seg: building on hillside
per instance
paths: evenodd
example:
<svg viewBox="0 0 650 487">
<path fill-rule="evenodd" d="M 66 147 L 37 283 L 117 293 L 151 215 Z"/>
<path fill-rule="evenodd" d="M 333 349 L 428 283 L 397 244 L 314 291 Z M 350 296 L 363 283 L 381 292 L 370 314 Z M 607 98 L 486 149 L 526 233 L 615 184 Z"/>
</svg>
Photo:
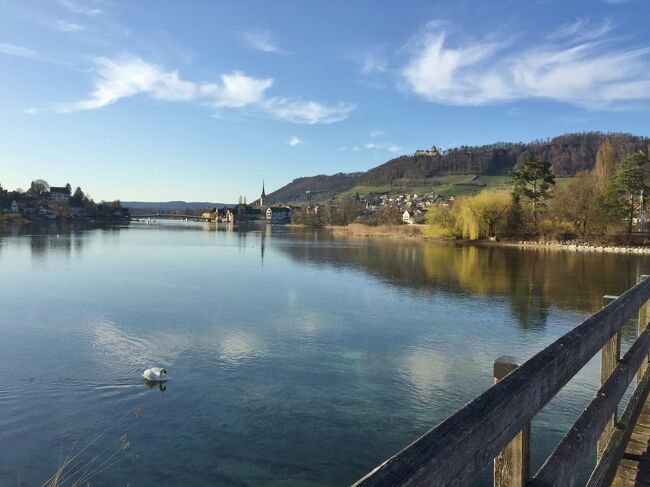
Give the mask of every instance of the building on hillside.
<svg viewBox="0 0 650 487">
<path fill-rule="evenodd" d="M 71 195 L 69 187 L 50 187 L 50 199 L 57 201 L 68 201 Z"/>
<path fill-rule="evenodd" d="M 279 224 L 284 223 L 291 223 L 291 208 L 285 207 L 275 206 L 277 207 L 268 207 L 266 210 L 266 220 L 271 223 L 275 223 Z"/>
<path fill-rule="evenodd" d="M 13 200 L 10 205 L 9 209 L 11 213 L 18 213 L 18 205 L 16 201 L 17 200 Z"/>
<path fill-rule="evenodd" d="M 423 218 L 423 213 L 419 210 L 405 210 L 402 216 L 402 221 L 407 224 L 421 223 Z"/>
<path fill-rule="evenodd" d="M 432 146 L 430 150 L 416 150 L 415 155 L 416 156 L 427 156 L 432 157 L 436 156 L 440 154 L 438 150 L 435 145 L 433 146 Z"/>
<path fill-rule="evenodd" d="M 83 218 L 85 215 L 85 210 L 83 207 L 71 206 L 70 209 L 71 216 L 74 218 Z"/>
</svg>

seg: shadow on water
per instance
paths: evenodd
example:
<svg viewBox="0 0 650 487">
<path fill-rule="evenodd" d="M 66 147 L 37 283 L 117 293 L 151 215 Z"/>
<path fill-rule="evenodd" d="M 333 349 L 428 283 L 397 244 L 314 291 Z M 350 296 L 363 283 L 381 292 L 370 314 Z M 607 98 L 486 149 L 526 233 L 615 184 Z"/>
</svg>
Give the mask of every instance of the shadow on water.
<svg viewBox="0 0 650 487">
<path fill-rule="evenodd" d="M 167 387 L 166 383 L 164 382 L 155 382 L 144 379 L 143 378 L 143 383 L 147 388 L 152 389 L 156 388 L 158 389 L 162 392 L 166 391 Z"/>
</svg>

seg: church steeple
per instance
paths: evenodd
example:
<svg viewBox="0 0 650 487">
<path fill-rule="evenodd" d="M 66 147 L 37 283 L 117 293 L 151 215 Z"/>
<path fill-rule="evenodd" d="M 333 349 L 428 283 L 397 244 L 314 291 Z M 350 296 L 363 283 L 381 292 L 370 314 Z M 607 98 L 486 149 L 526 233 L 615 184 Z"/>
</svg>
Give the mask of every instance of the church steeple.
<svg viewBox="0 0 650 487">
<path fill-rule="evenodd" d="M 263 185 L 261 194 L 260 199 L 260 206 L 263 206 L 264 204 L 264 200 L 266 197 L 264 183 L 264 179 L 263 181 Z"/>
</svg>

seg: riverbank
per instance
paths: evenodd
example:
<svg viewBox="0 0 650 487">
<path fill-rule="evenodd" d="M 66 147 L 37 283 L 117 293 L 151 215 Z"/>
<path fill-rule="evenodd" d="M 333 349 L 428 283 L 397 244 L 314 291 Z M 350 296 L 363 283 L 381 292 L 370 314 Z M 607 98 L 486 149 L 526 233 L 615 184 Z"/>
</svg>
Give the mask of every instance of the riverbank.
<svg viewBox="0 0 650 487">
<path fill-rule="evenodd" d="M 422 224 L 404 225 L 385 225 L 373 226 L 357 223 L 353 223 L 346 226 L 325 226 L 336 236 L 361 237 L 406 238 L 428 240 L 449 244 L 508 247 L 514 247 L 528 249 L 541 249 L 574 252 L 612 253 L 623 254 L 650 254 L 650 246 L 628 245 L 611 245 L 581 241 L 523 241 L 501 240 L 497 241 L 489 240 L 471 240 L 437 239 L 428 236 L 427 225 Z"/>
<path fill-rule="evenodd" d="M 650 247 L 645 246 L 604 245 L 586 242 L 571 241 L 561 242 L 557 242 L 553 241 L 549 242 L 523 241 L 514 242 L 512 241 L 506 241 L 504 242 L 489 242 L 489 244 L 531 249 L 544 249 L 575 252 L 614 253 L 623 254 L 650 254 Z"/>
<path fill-rule="evenodd" d="M 427 238 L 426 233 L 427 225 L 418 224 L 406 225 L 382 225 L 374 226 L 358 223 L 352 223 L 345 226 L 328 225 L 324 227 L 330 230 L 335 235 L 339 236 L 360 237 L 385 237 L 408 238 Z"/>
</svg>

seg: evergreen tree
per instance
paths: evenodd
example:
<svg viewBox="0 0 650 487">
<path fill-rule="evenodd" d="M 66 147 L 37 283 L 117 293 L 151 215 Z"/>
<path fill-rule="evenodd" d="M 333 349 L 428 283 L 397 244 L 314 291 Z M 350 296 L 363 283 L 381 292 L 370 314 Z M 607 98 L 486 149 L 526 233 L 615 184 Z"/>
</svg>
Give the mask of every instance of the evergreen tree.
<svg viewBox="0 0 650 487">
<path fill-rule="evenodd" d="M 71 206 L 79 207 L 83 203 L 85 196 L 83 192 L 80 187 L 77 187 L 72 197 L 71 197 L 69 203 L 70 201 Z"/>
<path fill-rule="evenodd" d="M 627 228 L 628 242 L 631 241 L 632 225 L 636 208 L 642 194 L 647 192 L 648 188 L 645 184 L 643 167 L 647 160 L 645 156 L 642 152 L 630 154 L 616 167 L 616 172 L 613 181 L 613 186 L 619 198 L 618 202 L 621 214 L 625 216 Z"/>
<path fill-rule="evenodd" d="M 551 165 L 548 161 L 539 161 L 534 156 L 530 156 L 523 164 L 521 168 L 512 172 L 514 183 L 513 194 L 517 197 L 522 197 L 530 202 L 532 206 L 534 226 L 536 231 L 538 227 L 538 211 L 545 206 L 545 202 L 549 197 L 549 188 L 556 183 Z"/>
</svg>

